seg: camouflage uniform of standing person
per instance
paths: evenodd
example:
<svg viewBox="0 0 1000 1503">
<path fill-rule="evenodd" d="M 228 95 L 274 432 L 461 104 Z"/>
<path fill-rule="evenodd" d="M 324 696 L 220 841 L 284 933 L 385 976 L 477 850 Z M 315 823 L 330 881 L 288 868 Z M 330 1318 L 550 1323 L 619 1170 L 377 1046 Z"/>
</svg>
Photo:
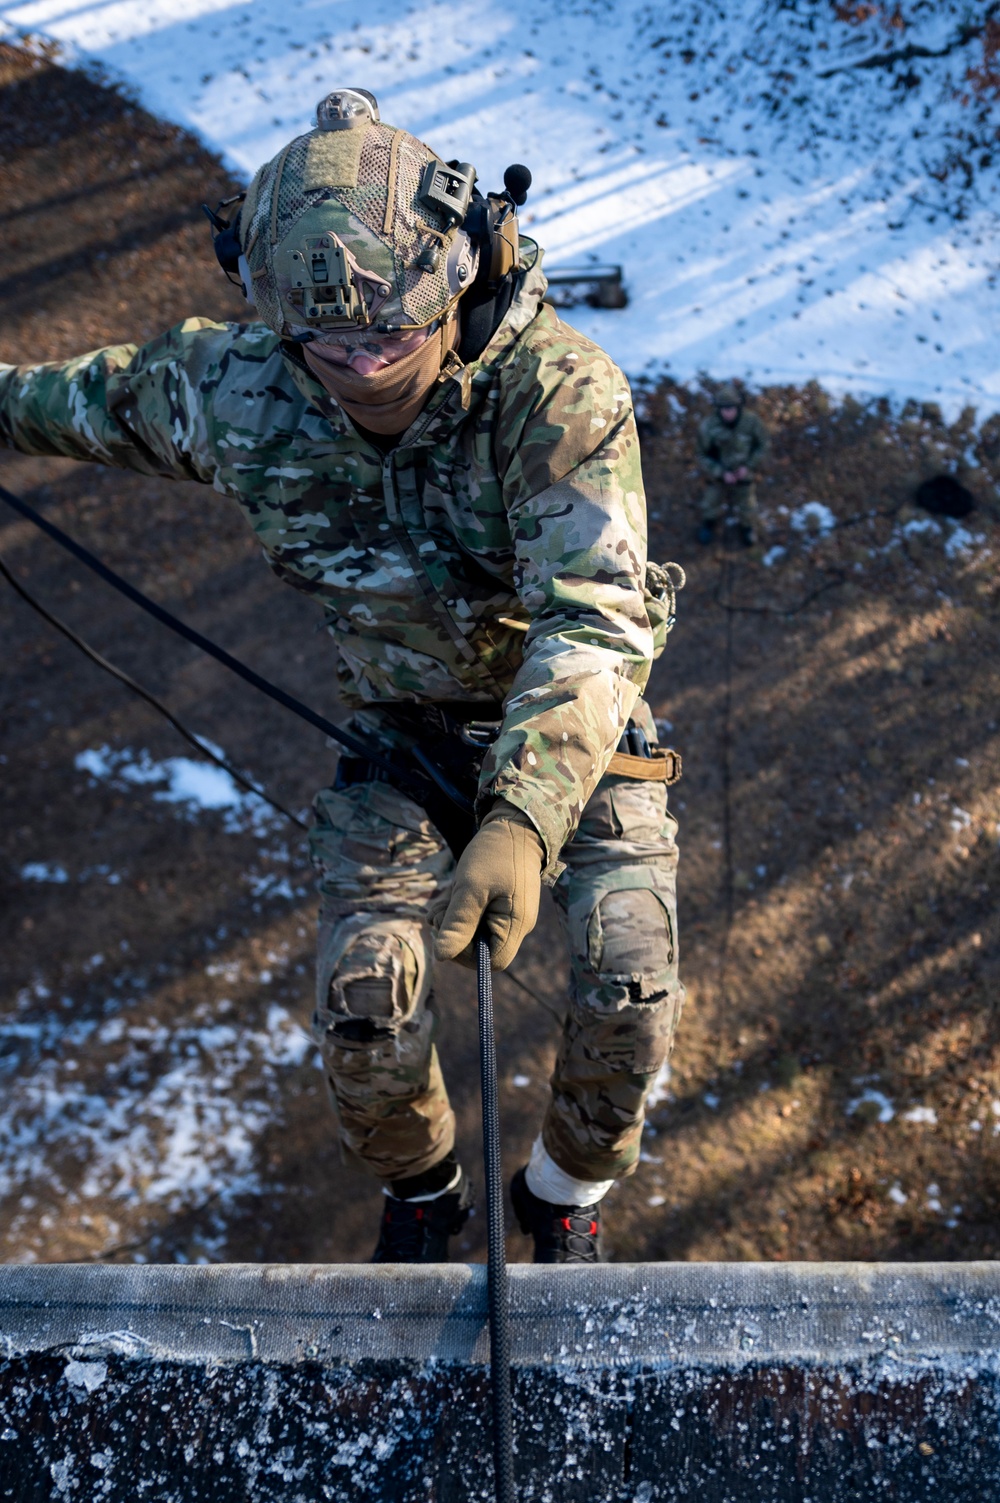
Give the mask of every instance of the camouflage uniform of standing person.
<svg viewBox="0 0 1000 1503">
<path fill-rule="evenodd" d="M 743 546 L 752 546 L 755 540 L 757 509 L 755 474 L 769 447 L 768 429 L 758 415 L 745 409 L 743 393 L 734 384 L 725 384 L 715 392 L 713 413 L 699 427 L 698 444 L 701 467 L 711 479 L 702 499 L 699 541 L 704 544 L 712 542 L 720 516 L 727 511 L 737 519 Z"/>
<path fill-rule="evenodd" d="M 567 932 L 573 981 L 546 1116 L 528 1162 L 513 1178 L 513 1206 L 540 1262 L 592 1261 L 600 1256 L 601 1201 L 613 1181 L 636 1168 L 646 1096 L 668 1057 L 681 1008 L 675 895 L 676 823 L 666 804 L 673 755 L 656 748 L 652 716 L 641 695 L 667 629 L 664 573 L 647 564 L 643 488 L 630 388 L 611 360 L 546 306 L 537 247 L 517 235 L 516 193 L 481 196 L 467 164 L 446 165 L 417 138 L 383 123 L 366 91 L 338 90 L 319 104 L 316 125 L 258 170 L 232 225 L 217 211 L 216 254 L 254 302 L 261 321 L 238 325 L 191 318 L 141 347 L 117 345 L 59 364 L 0 367 L 0 439 L 26 453 L 63 455 L 209 485 L 239 505 L 278 577 L 317 599 L 337 648 L 340 692 L 369 751 L 396 766 L 424 751 L 475 767 L 475 823 L 459 860 L 405 781 L 387 775 L 383 761 L 342 755 L 334 784 L 317 794 L 310 843 L 321 892 L 314 1033 L 325 1064 L 344 1152 L 381 1180 L 386 1195 L 376 1261 L 440 1261 L 470 1211 L 470 1182 L 454 1151 L 455 1124 L 438 1061 L 431 982 L 435 954 L 471 965 L 474 934 L 486 922 L 495 967 L 507 967 L 536 921 L 542 883 L 551 884 Z"/>
</svg>

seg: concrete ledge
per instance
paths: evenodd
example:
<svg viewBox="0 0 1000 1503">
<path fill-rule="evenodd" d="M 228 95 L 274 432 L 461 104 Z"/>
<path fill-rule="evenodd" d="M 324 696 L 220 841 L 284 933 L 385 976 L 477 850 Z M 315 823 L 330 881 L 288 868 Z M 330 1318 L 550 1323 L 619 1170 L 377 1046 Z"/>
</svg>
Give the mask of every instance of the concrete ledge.
<svg viewBox="0 0 1000 1503">
<path fill-rule="evenodd" d="M 980 1501 L 1000 1493 L 1000 1264 L 611 1265 L 595 1268 L 511 1268 L 517 1475 L 522 1503 L 681 1503 L 845 1503 L 852 1499 Z M 484 1267 L 172 1266 L 47 1265 L 0 1267 L 0 1496 L 24 1503 L 55 1499 L 155 1500 L 159 1503 L 312 1503 L 320 1499 L 398 1503 L 476 1503 L 490 1498 Z"/>
</svg>

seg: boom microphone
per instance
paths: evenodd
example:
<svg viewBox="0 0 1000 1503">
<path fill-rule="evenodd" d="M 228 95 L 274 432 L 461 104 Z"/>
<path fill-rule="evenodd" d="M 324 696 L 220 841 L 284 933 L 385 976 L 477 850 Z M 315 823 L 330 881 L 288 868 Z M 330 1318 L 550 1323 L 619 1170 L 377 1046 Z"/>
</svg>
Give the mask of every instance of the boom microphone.
<svg viewBox="0 0 1000 1503">
<path fill-rule="evenodd" d="M 505 188 L 516 206 L 520 207 L 524 204 L 532 182 L 532 175 L 530 170 L 522 164 L 512 164 L 506 168 L 503 179 Z"/>
</svg>

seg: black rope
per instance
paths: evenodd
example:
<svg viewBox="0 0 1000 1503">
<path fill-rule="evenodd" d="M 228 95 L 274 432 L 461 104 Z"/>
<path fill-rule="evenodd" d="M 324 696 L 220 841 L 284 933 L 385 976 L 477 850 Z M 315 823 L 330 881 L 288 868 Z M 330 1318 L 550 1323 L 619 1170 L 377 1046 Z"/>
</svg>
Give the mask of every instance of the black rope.
<svg viewBox="0 0 1000 1503">
<path fill-rule="evenodd" d="M 281 688 L 273 684 L 130 584 L 88 550 L 25 502 L 0 484 L 0 498 L 128 599 L 161 623 L 220 663 L 262 693 L 358 757 L 375 765 L 388 775 L 390 782 L 426 808 L 429 802 L 445 810 L 457 806 L 463 814 L 471 812 L 471 803 L 463 798 L 429 758 L 421 757 L 420 769 L 404 767 L 361 738 L 335 724 Z M 440 829 L 448 817 L 429 811 Z"/>
<path fill-rule="evenodd" d="M 193 732 L 160 700 L 123 670 L 102 655 L 61 620 L 49 611 L 16 577 L 4 561 L 0 557 L 0 573 L 22 599 L 50 625 L 65 637 L 89 659 L 135 693 L 166 718 L 184 739 L 201 754 L 223 770 L 241 787 L 261 799 L 300 828 L 306 831 L 309 827 L 305 822 L 245 776 L 208 746 Z"/>
<path fill-rule="evenodd" d="M 734 570 L 732 556 L 727 550 L 723 555 L 722 570 L 724 581 L 721 587 L 725 597 L 723 604 L 726 620 L 724 667 L 724 688 L 721 767 L 723 788 L 723 852 L 725 895 L 725 930 L 720 978 L 725 989 L 725 971 L 734 916 L 735 898 L 732 815 L 732 691 L 735 609 L 731 604 L 733 576 Z"/>
<path fill-rule="evenodd" d="M 475 940 L 477 971 L 483 1134 L 487 1211 L 488 1289 L 495 1496 L 498 1503 L 515 1503 L 513 1471 L 513 1435 L 508 1289 L 507 1279 L 496 1052 L 493 1011 L 491 957 L 489 944 L 482 931 Z"/>
</svg>

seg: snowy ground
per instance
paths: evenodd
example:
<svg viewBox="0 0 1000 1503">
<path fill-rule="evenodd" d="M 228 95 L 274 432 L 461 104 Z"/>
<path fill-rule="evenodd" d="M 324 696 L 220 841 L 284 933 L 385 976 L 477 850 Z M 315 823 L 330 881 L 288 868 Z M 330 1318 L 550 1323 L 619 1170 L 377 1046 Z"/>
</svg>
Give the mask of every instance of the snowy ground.
<svg viewBox="0 0 1000 1503">
<path fill-rule="evenodd" d="M 992 234 L 997 195 L 991 143 L 997 132 L 967 76 L 985 60 L 982 38 L 964 36 L 994 9 L 982 0 L 907 0 L 899 6 L 803 0 L 778 8 L 767 0 L 644 3 L 638 0 L 555 0 L 543 7 L 520 1 L 371 0 L 362 10 L 329 0 L 120 0 L 70 5 L 64 0 L 0 4 L 0 26 L 57 39 L 73 58 L 97 61 L 136 88 L 147 106 L 196 130 L 246 174 L 308 124 L 315 99 L 338 82 L 367 86 L 379 96 L 384 118 L 414 130 L 443 154 L 475 161 L 485 184 L 497 185 L 509 160 L 524 160 L 536 175 L 527 218 L 552 263 L 621 262 L 632 301 L 625 312 L 576 311 L 573 321 L 607 346 L 632 376 L 664 366 L 676 377 L 741 374 L 756 383 L 818 379 L 829 389 L 938 400 L 951 415 L 970 402 L 984 412 L 1000 406 L 1000 308 Z"/>
<path fill-rule="evenodd" d="M 131 965 L 131 946 L 124 941 L 121 954 L 93 953 L 83 967 L 84 977 L 107 980 L 101 1018 L 74 1019 L 74 998 L 54 995 L 39 972 L 0 1022 L 0 1078 L 5 1083 L 0 1119 L 0 1199 L 22 1189 L 10 1234 L 33 1224 L 38 1198 L 30 1189 L 42 1184 L 83 1207 L 84 1224 L 103 1231 L 106 1251 L 118 1245 L 120 1227 L 107 1206 L 125 1211 L 140 1203 L 175 1213 L 209 1203 L 222 1213 L 234 1199 L 260 1191 L 259 1152 L 261 1136 L 279 1118 L 282 1080 L 313 1053 L 310 1039 L 284 1006 L 272 1001 L 254 1029 L 230 996 L 217 995 L 193 1010 L 183 1026 L 163 1023 L 155 1014 L 155 978 Z M 218 767 L 181 756 L 155 761 L 148 753 L 99 747 L 78 753 L 74 765 L 92 780 L 120 789 L 145 787 L 153 800 L 173 805 L 180 820 L 197 821 L 207 810 L 222 813 L 224 831 L 252 830 L 259 839 L 258 867 L 243 874 L 255 896 L 292 899 L 307 895 L 288 881 L 293 859 L 282 837 L 288 826 L 261 800 L 245 793 Z M 291 964 L 287 944 L 267 954 L 267 968 L 252 977 L 239 960 L 209 962 L 204 968 L 215 990 L 230 991 L 248 983 L 264 988 Z M 24 882 L 120 884 L 123 874 L 102 865 L 71 871 L 69 862 L 32 862 L 20 871 Z M 20 1261 L 34 1261 L 36 1253 L 27 1245 L 14 1255 Z M 212 1256 L 211 1239 L 194 1254 L 201 1262 Z M 88 1065 L 86 1081 L 77 1073 L 84 1054 Z M 136 1011 L 146 1003 L 146 1015 L 136 1023 Z"/>
</svg>

